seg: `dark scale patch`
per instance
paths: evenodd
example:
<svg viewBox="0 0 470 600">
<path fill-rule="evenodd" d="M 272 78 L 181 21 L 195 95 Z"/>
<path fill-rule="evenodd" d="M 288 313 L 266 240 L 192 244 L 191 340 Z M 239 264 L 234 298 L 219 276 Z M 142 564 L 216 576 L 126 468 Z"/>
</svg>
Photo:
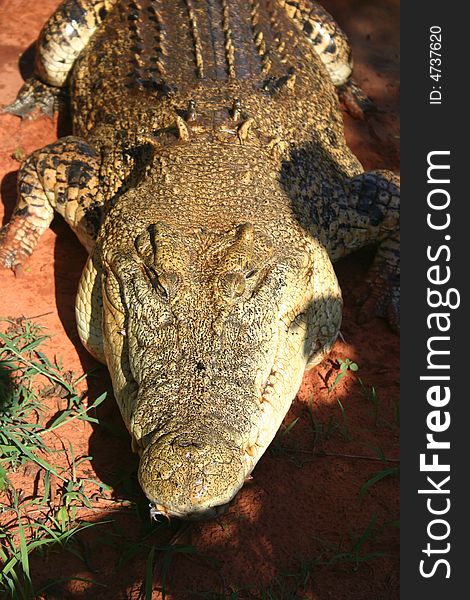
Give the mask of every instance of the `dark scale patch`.
<svg viewBox="0 0 470 600">
<path fill-rule="evenodd" d="M 336 208 L 333 203 L 329 202 L 324 202 L 320 209 L 319 207 L 317 214 L 320 216 L 320 223 L 324 225 L 328 225 L 338 220 L 338 216 Z"/>
<path fill-rule="evenodd" d="M 308 37 L 312 37 L 313 31 L 313 27 L 310 21 L 305 21 L 304 25 L 303 26 L 303 30 L 306 34 Z"/>
<path fill-rule="evenodd" d="M 294 67 L 290 67 L 288 70 L 287 74 L 283 76 L 278 78 L 275 83 L 275 90 L 273 91 L 279 91 L 283 88 L 291 81 L 292 81 L 294 74 L 295 76 L 295 71 Z"/>
<path fill-rule="evenodd" d="M 19 186 L 19 193 L 23 196 L 24 196 L 28 197 L 33 195 L 34 186 L 32 184 L 25 181 L 20 181 Z"/>
<path fill-rule="evenodd" d="M 71 164 L 68 171 L 67 176 L 67 185 L 70 187 L 76 187 L 82 189 L 86 189 L 87 185 L 92 178 L 95 174 L 93 169 L 86 163 L 82 161 L 78 160 L 74 160 Z"/>
<path fill-rule="evenodd" d="M 88 157 L 96 158 L 98 155 L 96 150 L 91 146 L 87 143 L 83 141 L 79 141 L 77 145 L 77 151 L 81 154 Z"/>
<path fill-rule="evenodd" d="M 289 75 L 289 74 L 278 78 L 272 77 L 268 78 L 263 84 L 263 90 L 271 93 L 272 94 L 278 92 L 284 88 L 287 83 L 288 83 L 292 76 L 293 75 Z"/>
<path fill-rule="evenodd" d="M 57 190 L 55 190 L 56 200 L 57 204 L 62 205 L 64 205 L 67 201 L 68 196 L 67 192 L 67 188 L 62 188 L 62 187 Z"/>
<path fill-rule="evenodd" d="M 385 215 L 383 207 L 377 204 L 377 185 L 375 177 L 367 177 L 362 178 L 362 184 L 360 188 L 358 201 L 356 209 L 359 214 L 370 217 L 371 225 L 376 226 L 380 224 L 384 218 Z"/>
<path fill-rule="evenodd" d="M 103 117 L 103 122 L 108 125 L 114 125 L 117 121 L 117 120 L 116 116 L 109 114 L 105 114 Z"/>
<path fill-rule="evenodd" d="M 94 239 L 98 233 L 99 229 L 101 225 L 103 213 L 103 207 L 99 204 L 94 202 L 85 209 L 85 218 L 87 227 L 86 229 Z"/>
<path fill-rule="evenodd" d="M 262 89 L 271 93 L 275 93 L 281 91 L 290 82 L 292 82 L 295 74 L 295 69 L 292 67 L 288 69 L 287 74 L 280 77 L 271 76 L 265 79 L 262 84 Z"/>
<path fill-rule="evenodd" d="M 158 84 L 158 92 L 164 96 L 168 96 L 176 94 L 178 90 L 177 86 L 173 86 L 164 81 L 162 81 L 162 82 Z"/>
<path fill-rule="evenodd" d="M 157 92 L 160 89 L 161 85 L 156 80 L 152 79 L 145 79 L 140 81 L 141 84 L 144 89 Z"/>
<path fill-rule="evenodd" d="M 144 68 L 144 72 L 152 73 L 158 73 L 158 68 L 154 66 L 148 66 Z"/>
<path fill-rule="evenodd" d="M 311 198 L 308 198 L 308 202 L 309 202 L 311 206 L 310 217 L 312 223 L 317 226 L 320 224 L 320 220 L 319 215 L 318 208 Z"/>
<path fill-rule="evenodd" d="M 49 161 L 56 170 L 62 161 L 62 160 L 61 156 L 57 154 L 51 152 L 49 155 Z"/>
<path fill-rule="evenodd" d="M 262 84 L 262 89 L 265 91 L 272 93 L 274 90 L 276 79 L 274 76 L 270 76 L 264 80 Z"/>
<path fill-rule="evenodd" d="M 85 20 L 86 10 L 74 2 L 75 3 L 67 3 L 67 9 L 68 7 L 67 16 L 67 21 L 75 21 L 80 24 Z"/>
<path fill-rule="evenodd" d="M 336 44 L 334 39 L 332 37 L 325 51 L 326 52 L 332 54 L 334 54 L 337 50 Z"/>
<path fill-rule="evenodd" d="M 369 213 L 371 226 L 378 226 L 383 220 L 385 216 L 385 212 L 382 207 L 376 204 L 370 209 Z"/>
<path fill-rule="evenodd" d="M 173 94 L 177 91 L 177 88 L 170 85 L 164 81 L 159 81 L 154 78 L 149 78 L 144 75 L 138 77 L 134 74 L 131 81 L 128 83 L 128 87 L 133 87 L 137 86 L 141 88 L 146 90 L 151 91 L 158 93 L 161 97 L 166 97 Z"/>
<path fill-rule="evenodd" d="M 18 208 L 14 210 L 13 215 L 16 216 L 23 217 L 29 214 L 29 209 L 28 205 L 27 205 L 22 208 Z"/>
</svg>

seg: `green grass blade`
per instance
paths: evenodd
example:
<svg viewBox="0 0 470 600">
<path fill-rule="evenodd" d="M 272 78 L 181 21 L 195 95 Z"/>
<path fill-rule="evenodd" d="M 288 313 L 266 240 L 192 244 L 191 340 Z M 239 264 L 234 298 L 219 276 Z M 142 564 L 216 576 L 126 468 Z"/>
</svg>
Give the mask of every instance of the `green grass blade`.
<svg viewBox="0 0 470 600">
<path fill-rule="evenodd" d="M 361 488 L 359 494 L 362 499 L 368 490 L 368 489 L 375 484 L 381 480 L 389 476 L 397 475 L 399 472 L 399 467 L 391 467 L 378 472 L 365 483 Z"/>
<path fill-rule="evenodd" d="M 153 545 L 150 551 L 146 562 L 145 575 L 145 600 L 152 600 L 153 582 L 154 564 L 155 548 Z"/>
</svg>

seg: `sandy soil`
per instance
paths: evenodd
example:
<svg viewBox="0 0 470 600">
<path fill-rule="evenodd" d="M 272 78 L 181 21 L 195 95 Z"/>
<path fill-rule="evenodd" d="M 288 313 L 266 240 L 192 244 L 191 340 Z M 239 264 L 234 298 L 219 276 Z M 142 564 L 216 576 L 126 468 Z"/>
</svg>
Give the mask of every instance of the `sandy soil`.
<svg viewBox="0 0 470 600">
<path fill-rule="evenodd" d="M 115 499 L 132 500 L 145 515 L 146 503 L 135 481 L 136 464 L 111 395 L 99 410 L 99 417 L 111 427 L 94 427 L 81 422 L 63 433 L 74 446 L 76 455 L 93 456 L 80 467 L 90 476 L 113 486 L 108 512 L 96 500 L 96 509 L 87 516 L 87 521 L 109 519 L 113 522 L 83 532 L 80 544 L 88 560 L 83 561 L 62 549 L 42 557 L 31 557 L 33 578 L 38 586 L 60 577 L 90 579 L 98 583 L 72 582 L 49 589 L 46 598 L 140 598 L 146 558 L 153 543 L 160 547 L 176 534 L 175 543 L 197 547 L 198 554 L 175 553 L 165 583 L 162 579 L 162 554 L 157 548 L 153 598 L 158 600 L 164 582 L 168 598 L 306 598 L 314 600 L 385 600 L 398 598 L 398 531 L 392 524 L 399 516 L 398 478 L 389 476 L 376 484 L 361 498 L 360 487 L 377 472 L 393 464 L 358 457 L 376 457 L 378 448 L 389 458 L 398 458 L 398 429 L 394 417 L 399 395 L 399 343 L 383 321 L 376 319 L 365 325 L 356 323 L 356 299 L 360 295 L 371 253 L 363 252 L 340 263 L 337 268 L 345 300 L 343 342 L 338 342 L 327 361 L 304 377 L 301 390 L 285 420 L 285 426 L 299 419 L 288 435 L 279 435 L 226 515 L 215 522 L 196 524 L 182 531 L 177 526 L 149 529 L 132 506 L 123 506 Z M 348 141 L 366 168 L 399 169 L 398 72 L 398 0 L 330 0 L 324 3 L 350 35 L 356 62 L 355 78 L 381 109 L 361 122 L 345 116 Z M 81 346 L 76 333 L 73 314 L 74 296 L 86 254 L 62 220 L 57 217 L 20 277 L 1 270 L 0 316 L 27 316 L 47 327 L 52 336 L 45 350 L 77 374 L 97 366 Z M 0 31 L 0 105 L 11 103 L 30 67 L 27 56 L 19 60 L 58 1 L 0 0 L 2 23 Z M 12 116 L 0 113 L 0 169 L 3 223 L 7 220 L 15 201 L 15 183 L 19 162 L 12 156 L 20 151 L 26 154 L 66 133 L 66 127 L 44 117 L 23 122 Z M 380 401 L 378 420 L 354 377 L 349 373 L 330 395 L 327 389 L 337 376 L 338 358 L 356 361 L 363 384 L 376 387 Z M 98 366 L 90 383 L 92 397 L 111 386 L 105 368 Z M 26 472 L 17 473 L 14 484 L 31 494 L 31 475 Z M 124 540 L 137 540 L 146 551 L 134 557 L 127 555 Z M 309 409 L 310 398 L 315 420 L 328 435 L 313 432 Z M 359 542 L 370 523 L 374 532 L 363 545 Z M 50 400 L 51 415 L 60 407 L 60 400 Z"/>
</svg>

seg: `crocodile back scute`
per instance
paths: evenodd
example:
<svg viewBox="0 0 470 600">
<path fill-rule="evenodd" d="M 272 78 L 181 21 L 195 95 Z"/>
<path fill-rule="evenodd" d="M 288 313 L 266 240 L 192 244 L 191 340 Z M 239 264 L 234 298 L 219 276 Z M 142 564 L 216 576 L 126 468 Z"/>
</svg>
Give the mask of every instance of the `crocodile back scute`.
<svg viewBox="0 0 470 600">
<path fill-rule="evenodd" d="M 72 107 L 75 134 L 85 136 L 98 125 L 105 123 L 127 130 L 132 127 L 147 131 L 167 126 L 177 110 L 183 110 L 193 98 L 198 103 L 197 110 L 216 124 L 225 120 L 235 98 L 241 98 L 243 108 L 249 117 L 250 98 L 257 97 L 266 105 L 265 114 L 280 118 L 300 135 L 309 120 L 306 111 L 322 113 L 322 117 L 336 111 L 337 100 L 330 80 L 321 62 L 307 41 L 303 38 L 275 0 L 122 0 L 110 13 L 77 62 L 72 74 Z M 256 108 L 258 121 L 263 120 L 263 114 Z M 296 86 L 295 97 L 289 91 Z"/>
</svg>

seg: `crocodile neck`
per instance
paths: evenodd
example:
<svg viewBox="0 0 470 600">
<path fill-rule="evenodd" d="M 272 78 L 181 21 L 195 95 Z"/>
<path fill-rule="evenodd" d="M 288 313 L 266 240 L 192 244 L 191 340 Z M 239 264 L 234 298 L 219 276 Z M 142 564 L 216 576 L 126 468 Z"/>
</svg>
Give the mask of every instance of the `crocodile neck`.
<svg viewBox="0 0 470 600">
<path fill-rule="evenodd" d="M 284 190 L 278 174 L 280 168 L 273 168 L 276 158 L 269 149 L 262 149 L 258 146 L 241 144 L 237 141 L 207 143 L 205 139 L 177 143 L 157 149 L 145 169 L 136 168 L 141 182 L 126 182 L 111 203 L 104 225 L 103 238 L 108 239 L 113 236 L 106 228 L 114 228 L 118 222 L 122 236 L 127 234 L 131 240 L 138 231 L 155 222 L 156 217 L 184 234 L 191 235 L 202 231 L 216 235 L 223 233 L 242 223 L 248 222 L 271 238 L 274 245 L 281 247 L 292 244 L 293 238 L 300 245 L 308 234 L 300 225 L 295 206 Z"/>
</svg>

